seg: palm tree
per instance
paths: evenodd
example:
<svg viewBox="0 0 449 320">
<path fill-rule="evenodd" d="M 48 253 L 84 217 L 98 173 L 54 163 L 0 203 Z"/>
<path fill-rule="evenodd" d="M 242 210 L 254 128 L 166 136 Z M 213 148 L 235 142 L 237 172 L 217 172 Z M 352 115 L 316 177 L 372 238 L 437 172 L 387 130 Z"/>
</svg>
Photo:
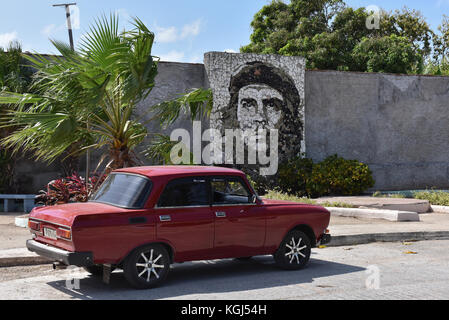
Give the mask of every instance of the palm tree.
<svg viewBox="0 0 449 320">
<path fill-rule="evenodd" d="M 62 56 L 45 57 L 41 55 L 25 56 L 37 71 L 32 86 L 36 93 L 19 94 L 8 92 L 0 95 L 0 104 L 15 104 L 15 108 L 0 120 L 0 126 L 15 126 L 19 128 L 2 141 L 3 145 L 11 148 L 14 152 L 23 151 L 31 152 L 37 160 L 51 162 L 64 154 L 79 156 L 89 149 L 104 149 L 102 160 L 109 159 L 107 170 L 136 165 L 137 158 L 134 149 L 148 134 L 145 126 L 134 117 L 133 112 L 137 104 L 148 96 L 155 85 L 159 59 L 151 54 L 155 35 L 137 18 L 132 20 L 133 30 L 120 32 L 118 18 L 114 15 L 97 19 L 83 39 L 78 50 L 74 51 L 67 44 L 57 41 L 51 41 Z M 189 109 L 194 116 L 204 112 L 203 108 L 210 108 L 211 102 L 201 108 L 205 101 L 199 102 L 194 97 L 203 96 L 205 91 L 210 99 L 210 90 L 197 89 L 188 94 L 185 100 L 179 99 L 169 104 L 171 116 L 178 117 L 181 109 Z M 161 104 L 154 109 L 160 110 Z"/>
<path fill-rule="evenodd" d="M 22 51 L 20 43 L 14 41 L 10 43 L 6 49 L 0 47 L 0 93 L 7 91 L 21 93 L 28 91 L 31 81 L 31 76 L 32 72 L 29 67 L 23 65 Z M 1 147 L 0 152 L 0 171 L 3 173 L 0 177 L 0 192 L 17 192 L 14 187 L 14 168 L 15 160 L 7 149 Z M 8 128 L 0 128 L 0 139 L 8 136 L 14 128 L 10 127 Z M 4 114 L 6 107 L 0 105 L 0 117 Z"/>
</svg>

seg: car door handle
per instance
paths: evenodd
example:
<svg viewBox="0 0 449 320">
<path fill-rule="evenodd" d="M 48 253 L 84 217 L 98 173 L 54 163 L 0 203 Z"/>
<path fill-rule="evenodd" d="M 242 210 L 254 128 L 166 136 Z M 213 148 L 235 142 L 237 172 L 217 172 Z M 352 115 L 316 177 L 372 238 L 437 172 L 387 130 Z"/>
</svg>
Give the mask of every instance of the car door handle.
<svg viewBox="0 0 449 320">
<path fill-rule="evenodd" d="M 171 221 L 171 216 L 167 215 L 163 215 L 159 217 L 161 222 L 167 222 Z"/>
<path fill-rule="evenodd" d="M 226 212 L 216 212 L 215 215 L 216 213 L 216 217 L 223 218 L 221 217 L 226 217 Z"/>
</svg>

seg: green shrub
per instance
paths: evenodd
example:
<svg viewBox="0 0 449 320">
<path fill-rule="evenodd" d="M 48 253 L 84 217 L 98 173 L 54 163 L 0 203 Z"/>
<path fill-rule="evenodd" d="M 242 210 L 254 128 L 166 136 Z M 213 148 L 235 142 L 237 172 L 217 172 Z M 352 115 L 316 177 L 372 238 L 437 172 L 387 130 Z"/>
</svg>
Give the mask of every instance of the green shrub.
<svg viewBox="0 0 449 320">
<path fill-rule="evenodd" d="M 318 201 L 305 197 L 300 197 L 274 190 L 269 190 L 265 196 L 264 194 L 264 198 L 268 199 L 288 201 L 301 203 L 306 204 L 314 205 L 318 205 Z M 323 202 L 319 203 L 320 206 L 327 207 L 353 208 L 357 207 L 355 206 L 347 203 L 341 202 L 331 202 L 325 201 L 327 202 Z"/>
<path fill-rule="evenodd" d="M 311 199 L 304 197 L 300 197 L 286 193 L 281 192 L 276 190 L 269 190 L 264 196 L 264 198 L 268 199 L 279 200 L 287 201 L 296 202 L 315 205 L 317 202 Z"/>
<path fill-rule="evenodd" d="M 319 197 L 329 195 L 339 195 L 343 196 L 358 195 L 367 189 L 373 187 L 375 183 L 371 171 L 367 165 L 355 160 L 347 160 L 335 155 L 315 164 L 311 159 L 303 158 L 298 158 L 281 165 L 278 174 L 278 188 L 281 192 L 301 197 Z"/>
<path fill-rule="evenodd" d="M 372 197 L 387 198 L 406 198 L 406 195 L 399 193 L 383 193 L 379 191 L 377 191 L 372 194 Z"/>
<path fill-rule="evenodd" d="M 372 173 L 368 166 L 356 160 L 347 160 L 334 155 L 317 164 L 313 168 L 312 177 L 307 187 L 308 193 L 312 196 L 337 195 L 347 196 L 360 194 L 367 189 L 373 187 L 375 182 L 372 176 Z"/>
<path fill-rule="evenodd" d="M 417 199 L 423 200 L 427 200 L 433 205 L 449 206 L 449 193 L 442 191 L 421 191 L 419 192 L 415 192 L 414 194 L 414 198 Z"/>
<path fill-rule="evenodd" d="M 279 187 L 280 191 L 285 193 L 292 194 L 302 197 L 308 196 L 307 186 L 311 178 L 314 164 L 312 159 L 304 158 L 298 158 L 280 165 L 278 173 Z"/>
<path fill-rule="evenodd" d="M 373 193 L 372 196 L 373 197 L 383 197 L 383 194 L 379 191 L 377 191 Z"/>
</svg>

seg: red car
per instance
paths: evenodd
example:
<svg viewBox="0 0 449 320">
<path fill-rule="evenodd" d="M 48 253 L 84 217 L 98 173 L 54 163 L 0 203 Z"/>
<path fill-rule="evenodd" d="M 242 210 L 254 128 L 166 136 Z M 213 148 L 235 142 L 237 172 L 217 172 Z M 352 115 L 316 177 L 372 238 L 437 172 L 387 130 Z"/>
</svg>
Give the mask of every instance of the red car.
<svg viewBox="0 0 449 320">
<path fill-rule="evenodd" d="M 331 238 L 327 231 L 331 214 L 322 207 L 304 204 L 261 199 L 249 183 L 244 173 L 234 169 L 211 167 L 162 166 L 130 168 L 113 171 L 87 203 L 78 203 L 36 208 L 30 213 L 29 226 L 34 238 L 27 241 L 27 248 L 64 266 L 72 265 L 83 267 L 93 274 L 101 274 L 115 268 L 123 269 L 125 277 L 131 285 L 137 288 L 150 288 L 158 285 L 166 279 L 171 264 L 189 261 L 231 258 L 247 258 L 259 255 L 273 255 L 276 262 L 282 268 L 291 270 L 300 269 L 307 264 L 313 247 L 330 242 Z"/>
</svg>

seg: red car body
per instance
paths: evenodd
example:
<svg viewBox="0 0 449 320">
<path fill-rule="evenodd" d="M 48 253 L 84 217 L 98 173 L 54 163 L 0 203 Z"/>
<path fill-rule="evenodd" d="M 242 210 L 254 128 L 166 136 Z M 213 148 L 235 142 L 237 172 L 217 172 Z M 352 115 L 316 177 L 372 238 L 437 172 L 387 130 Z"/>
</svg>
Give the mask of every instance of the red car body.
<svg viewBox="0 0 449 320">
<path fill-rule="evenodd" d="M 267 200 L 258 198 L 243 172 L 234 169 L 210 167 L 164 166 L 162 167 L 142 167 L 117 170 L 113 174 L 137 175 L 151 180 L 152 186 L 142 208 L 136 209 L 123 208 L 109 204 L 97 202 L 77 203 L 35 208 L 30 214 L 29 226 L 34 238 L 27 242 L 28 249 L 39 254 L 63 263 L 83 266 L 108 264 L 119 267 L 130 253 L 137 248 L 150 244 L 159 244 L 164 246 L 170 254 L 171 262 L 179 262 L 252 256 L 274 254 L 287 234 L 292 230 L 297 229 L 303 231 L 310 239 L 312 247 L 331 240 L 327 232 L 330 218 L 330 214 L 324 207 L 283 201 Z M 184 178 L 203 179 L 199 182 L 207 183 L 211 179 L 240 179 L 253 198 L 246 204 L 229 204 L 215 205 L 211 203 L 202 206 L 186 207 L 158 207 L 158 202 L 168 183 Z M 56 231 L 48 236 L 49 229 Z"/>
</svg>

